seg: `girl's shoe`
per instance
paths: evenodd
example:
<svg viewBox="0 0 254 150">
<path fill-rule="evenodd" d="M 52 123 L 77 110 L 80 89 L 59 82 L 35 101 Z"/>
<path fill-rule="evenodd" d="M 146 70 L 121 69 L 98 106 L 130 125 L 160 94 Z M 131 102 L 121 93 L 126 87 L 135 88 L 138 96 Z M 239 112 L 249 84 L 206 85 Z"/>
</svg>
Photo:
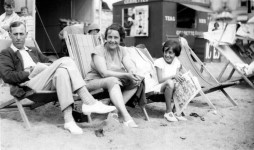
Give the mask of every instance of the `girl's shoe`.
<svg viewBox="0 0 254 150">
<path fill-rule="evenodd" d="M 172 112 L 168 112 L 170 113 L 165 113 L 164 116 L 165 119 L 170 122 L 177 122 L 178 121 Z"/>
<path fill-rule="evenodd" d="M 187 119 L 185 117 L 181 116 L 176 116 L 176 119 L 179 121 L 187 121 Z"/>
<path fill-rule="evenodd" d="M 69 131 L 73 134 L 83 134 L 83 130 L 78 126 L 77 125 L 74 121 L 72 121 L 64 124 L 64 128 Z"/>
<path fill-rule="evenodd" d="M 136 128 L 138 128 L 138 126 L 132 119 L 130 120 L 129 120 L 125 122 L 122 123 L 127 127 Z"/>
</svg>

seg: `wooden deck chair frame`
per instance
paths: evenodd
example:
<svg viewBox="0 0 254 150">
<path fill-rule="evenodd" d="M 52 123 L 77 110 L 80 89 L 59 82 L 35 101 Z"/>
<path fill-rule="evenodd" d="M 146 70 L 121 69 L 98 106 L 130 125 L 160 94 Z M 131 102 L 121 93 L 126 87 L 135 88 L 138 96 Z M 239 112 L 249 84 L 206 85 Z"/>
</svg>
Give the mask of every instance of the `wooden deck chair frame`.
<svg viewBox="0 0 254 150">
<path fill-rule="evenodd" d="M 19 99 L 15 97 L 14 98 L 0 104 L 0 112 L 5 112 L 9 110 L 11 108 L 18 108 L 19 113 L 20 112 L 22 119 L 24 122 L 27 128 L 30 129 L 31 127 L 31 125 L 25 112 L 24 107 L 29 107 L 30 109 L 34 109 L 45 104 L 53 101 L 57 101 L 57 95 L 55 91 L 34 91 L 31 95 L 23 97 L 22 99 Z M 9 47 L 11 43 L 11 40 L 7 40 L 1 39 L 0 42 L 0 52 L 4 49 Z M 32 47 L 36 47 L 40 52 L 40 50 L 35 40 L 27 40 L 26 42 L 26 46 Z M 22 100 L 26 99 L 26 98 L 34 102 L 35 103 L 29 104 L 22 104 Z M 1 78 L 0 80 L 2 80 Z"/>
<path fill-rule="evenodd" d="M 88 35 L 78 34 L 68 34 L 65 32 L 64 31 L 64 36 L 69 54 L 71 58 L 75 61 L 84 79 L 89 70 L 90 72 L 91 53 L 94 49 L 94 47 L 98 45 L 104 43 L 102 42 L 104 41 L 97 39 L 102 37 Z M 91 91 L 90 93 L 95 97 L 95 94 L 100 95 L 103 91 L 103 89 L 99 89 L 95 91 Z M 145 107 L 141 107 L 144 114 L 146 120 L 149 120 Z M 89 116 L 89 120 L 91 121 L 91 119 Z"/>
<path fill-rule="evenodd" d="M 234 106 L 237 106 L 237 104 L 224 89 L 224 88 L 232 86 L 237 84 L 240 82 L 228 82 L 230 81 L 223 82 L 219 82 L 210 72 L 205 66 L 202 62 L 192 50 L 189 46 L 183 45 L 182 48 L 181 55 L 179 56 L 179 60 L 180 60 L 183 66 L 186 70 L 190 70 L 194 76 L 198 77 L 200 83 L 202 88 L 199 95 L 202 95 L 205 99 L 211 108 L 216 109 L 216 108 L 212 103 L 209 98 L 204 94 L 209 93 L 219 90 L 220 91 L 221 91 Z M 204 70 L 208 76 L 204 76 Z M 195 63 L 193 59 L 193 57 L 196 61 Z M 198 64 L 200 68 L 198 68 L 197 64 Z"/>
<path fill-rule="evenodd" d="M 202 89 L 199 93 L 199 95 L 203 96 L 207 102 L 209 106 L 213 109 L 217 109 L 216 108 L 212 103 L 210 100 L 205 94 L 206 93 L 212 92 L 217 90 L 219 90 L 215 88 L 217 87 L 221 87 L 222 86 L 226 87 L 236 83 L 231 83 L 227 84 L 215 84 L 218 86 L 209 89 L 205 88 Z M 165 97 L 161 94 L 155 94 L 152 92 L 148 92 L 150 93 L 146 93 L 146 97 L 150 99 L 154 102 L 161 102 L 160 98 Z M 143 48 L 135 48 L 139 54 L 142 53 L 144 54 L 150 63 L 153 63 L 154 61 L 149 52 L 146 48 L 142 49 Z M 232 99 L 226 92 L 224 89 L 221 89 L 221 90 L 225 95 L 227 98 L 233 101 L 233 105 L 237 105 L 236 104 Z M 188 58 L 182 58 L 186 60 L 190 59 L 191 61 L 191 57 Z M 187 57 L 187 54 L 184 52 L 182 52 L 186 54 L 182 54 L 182 55 L 186 55 L 184 56 Z M 198 59 L 197 56 L 193 56 L 197 58 L 195 59 Z M 212 78 L 215 80 L 217 80 L 214 77 Z M 209 71 L 205 68 L 202 68 L 207 70 L 205 71 Z M 188 66 L 186 69 L 189 70 Z M 199 59 L 200 63 L 203 63 L 200 61 Z M 193 53 L 194 55 L 196 54 L 194 53 Z M 142 57 L 143 59 L 143 56 Z M 174 107 L 173 108 L 174 110 Z M 145 111 L 145 108 L 144 109 Z M 148 119 L 149 121 L 149 118 Z"/>
<path fill-rule="evenodd" d="M 221 81 L 221 79 L 226 70 L 228 66 L 231 66 L 233 68 L 229 75 L 228 76 L 226 80 L 227 81 L 240 81 L 245 80 L 253 89 L 254 87 L 254 85 L 252 81 L 250 80 L 254 78 L 254 75 L 249 75 L 247 76 L 242 73 L 235 65 L 236 64 L 244 64 L 244 62 L 229 46 L 225 45 L 218 45 L 220 46 L 215 46 L 218 51 L 227 59 L 227 61 L 221 71 L 218 77 L 218 80 Z M 236 78 L 232 79 L 232 77 L 236 70 L 241 76 L 240 78 Z"/>
<path fill-rule="evenodd" d="M 151 62 L 153 63 L 154 61 L 149 52 L 145 47 L 145 49 L 139 48 L 137 50 L 142 52 L 150 61 Z M 216 109 L 216 108 L 211 102 L 208 97 L 207 97 L 203 91 L 200 91 L 200 95 L 202 95 L 205 99 L 209 105 L 212 109 Z M 163 95 L 159 94 L 160 95 L 156 94 L 154 96 L 153 92 L 149 92 L 148 94 L 147 92 L 147 97 L 152 96 L 152 97 L 156 97 L 160 96 L 160 97 Z M 158 99 L 157 97 L 156 99 Z M 174 110 L 174 107 L 173 108 Z"/>
</svg>

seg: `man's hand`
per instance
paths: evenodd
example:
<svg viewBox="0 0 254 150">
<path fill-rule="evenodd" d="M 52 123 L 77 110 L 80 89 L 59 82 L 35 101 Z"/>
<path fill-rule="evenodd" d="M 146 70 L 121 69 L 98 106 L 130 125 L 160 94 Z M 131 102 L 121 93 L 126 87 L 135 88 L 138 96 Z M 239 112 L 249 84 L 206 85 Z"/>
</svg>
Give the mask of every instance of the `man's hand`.
<svg viewBox="0 0 254 150">
<path fill-rule="evenodd" d="M 33 71 L 34 67 L 35 66 L 30 66 L 30 67 L 24 69 L 24 71 L 29 73 L 30 75 L 32 71 Z"/>
</svg>

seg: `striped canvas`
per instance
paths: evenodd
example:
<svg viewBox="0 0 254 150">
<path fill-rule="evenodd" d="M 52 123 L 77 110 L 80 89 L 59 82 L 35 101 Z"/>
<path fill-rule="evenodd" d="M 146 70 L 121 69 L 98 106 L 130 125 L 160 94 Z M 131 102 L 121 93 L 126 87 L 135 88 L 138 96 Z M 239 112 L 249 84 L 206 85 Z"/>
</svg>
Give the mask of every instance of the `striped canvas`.
<svg viewBox="0 0 254 150">
<path fill-rule="evenodd" d="M 91 60 L 91 54 L 95 47 L 103 43 L 101 39 L 101 37 L 92 35 L 74 34 L 70 34 L 64 37 L 67 37 L 66 42 L 68 49 L 69 54 L 71 58 L 75 61 L 81 73 L 83 78 L 85 78 L 86 74 L 91 70 L 90 64 Z"/>
</svg>

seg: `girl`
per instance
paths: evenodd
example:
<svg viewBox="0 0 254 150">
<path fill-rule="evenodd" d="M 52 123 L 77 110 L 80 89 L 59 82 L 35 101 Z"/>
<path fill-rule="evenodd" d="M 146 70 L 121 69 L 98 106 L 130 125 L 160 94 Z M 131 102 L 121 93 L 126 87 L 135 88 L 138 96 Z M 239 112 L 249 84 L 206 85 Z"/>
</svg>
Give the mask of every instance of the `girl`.
<svg viewBox="0 0 254 150">
<path fill-rule="evenodd" d="M 183 71 L 181 65 L 180 61 L 176 58 L 180 55 L 181 49 L 180 43 L 176 41 L 169 40 L 164 43 L 162 50 L 163 52 L 163 58 L 158 58 L 160 59 L 155 60 L 154 64 L 156 69 L 159 84 L 155 86 L 155 91 L 161 92 L 165 94 L 164 95 L 166 103 L 166 111 L 164 115 L 164 118 L 168 121 L 172 122 L 180 120 L 187 120 L 187 119 L 181 116 L 175 116 L 172 111 L 171 105 L 171 101 L 173 97 L 173 93 L 175 88 L 175 82 L 181 82 L 184 80 L 181 76 L 180 70 L 181 71 Z"/>
</svg>

